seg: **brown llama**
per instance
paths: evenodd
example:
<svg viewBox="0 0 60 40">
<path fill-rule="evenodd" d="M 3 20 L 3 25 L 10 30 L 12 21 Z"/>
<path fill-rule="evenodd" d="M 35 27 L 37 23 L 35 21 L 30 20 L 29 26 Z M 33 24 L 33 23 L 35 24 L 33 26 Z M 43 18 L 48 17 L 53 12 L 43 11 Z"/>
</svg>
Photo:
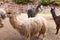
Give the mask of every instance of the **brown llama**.
<svg viewBox="0 0 60 40">
<path fill-rule="evenodd" d="M 47 27 L 47 23 L 46 20 L 43 17 L 39 17 L 39 18 L 35 17 L 35 18 L 28 18 L 26 20 L 21 20 L 19 21 L 17 20 L 17 18 L 16 18 L 16 14 L 13 14 L 14 13 L 8 12 L 7 15 L 9 17 L 9 20 L 14 29 L 16 29 L 20 34 L 23 35 L 27 37 L 27 40 L 30 40 L 30 37 L 35 35 L 38 34 L 38 36 L 37 37 L 39 37 L 41 34 L 43 35 L 43 38 L 45 36 L 45 33 L 46 33 L 46 27 Z M 39 34 L 38 33 L 39 33 Z"/>
<path fill-rule="evenodd" d="M 52 7 L 54 8 L 50 8 L 52 9 L 50 10 L 54 20 L 56 24 L 56 30 L 57 28 L 56 34 L 58 34 L 60 26 L 60 16 L 57 16 L 55 12 L 55 7 Z"/>
</svg>

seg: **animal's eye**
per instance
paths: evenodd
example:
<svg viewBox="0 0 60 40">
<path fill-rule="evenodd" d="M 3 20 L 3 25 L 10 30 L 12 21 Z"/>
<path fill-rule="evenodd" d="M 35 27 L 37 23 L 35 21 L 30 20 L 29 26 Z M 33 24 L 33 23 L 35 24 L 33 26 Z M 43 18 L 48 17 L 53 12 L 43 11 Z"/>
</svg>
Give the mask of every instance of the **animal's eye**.
<svg viewBox="0 0 60 40">
<path fill-rule="evenodd" d="M 11 14 L 9 11 L 7 14 Z"/>
</svg>

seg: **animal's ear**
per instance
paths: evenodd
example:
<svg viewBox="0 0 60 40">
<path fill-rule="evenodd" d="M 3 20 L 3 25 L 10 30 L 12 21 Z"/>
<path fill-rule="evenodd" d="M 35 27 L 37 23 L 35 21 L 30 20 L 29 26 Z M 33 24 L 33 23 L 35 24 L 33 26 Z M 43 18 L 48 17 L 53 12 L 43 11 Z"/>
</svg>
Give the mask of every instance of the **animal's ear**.
<svg viewBox="0 0 60 40">
<path fill-rule="evenodd" d="M 51 9 L 55 9 L 55 7 L 51 7 Z"/>
<path fill-rule="evenodd" d="M 55 7 L 54 8 L 55 10 Z"/>
<path fill-rule="evenodd" d="M 52 10 L 52 7 L 51 8 Z"/>
</svg>

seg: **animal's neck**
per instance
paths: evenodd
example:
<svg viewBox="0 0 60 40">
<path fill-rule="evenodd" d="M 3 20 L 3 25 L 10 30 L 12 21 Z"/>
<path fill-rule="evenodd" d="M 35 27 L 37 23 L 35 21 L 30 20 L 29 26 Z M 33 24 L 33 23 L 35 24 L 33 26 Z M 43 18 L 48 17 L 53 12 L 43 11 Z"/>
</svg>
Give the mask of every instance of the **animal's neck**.
<svg viewBox="0 0 60 40">
<path fill-rule="evenodd" d="M 36 9 L 37 11 L 39 7 L 37 5 Z"/>
<path fill-rule="evenodd" d="M 39 12 L 38 7 L 39 9 L 38 5 L 35 10 L 37 14 Z"/>
<path fill-rule="evenodd" d="M 51 13 L 54 19 L 56 18 L 56 15 L 55 10 L 51 10 Z"/>
<path fill-rule="evenodd" d="M 11 16 L 9 19 L 11 24 L 14 28 L 18 27 L 18 22 L 16 16 Z"/>
<path fill-rule="evenodd" d="M 41 5 L 42 4 L 38 4 L 36 8 L 37 11 L 38 9 Z"/>
<path fill-rule="evenodd" d="M 23 35 L 25 35 L 26 29 L 25 31 L 25 26 L 24 25 L 20 25 L 20 21 L 21 21 L 20 19 L 19 24 L 17 19 L 16 16 L 12 16 L 8 19 L 10 19 L 10 22 L 13 28 L 14 28 Z"/>
</svg>

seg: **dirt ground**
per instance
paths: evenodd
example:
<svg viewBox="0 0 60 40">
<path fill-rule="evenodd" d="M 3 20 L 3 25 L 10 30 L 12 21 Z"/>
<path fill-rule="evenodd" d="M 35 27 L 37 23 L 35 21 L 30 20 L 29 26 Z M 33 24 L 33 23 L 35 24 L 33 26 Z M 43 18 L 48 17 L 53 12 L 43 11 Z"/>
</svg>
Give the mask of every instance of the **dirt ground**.
<svg viewBox="0 0 60 40">
<path fill-rule="evenodd" d="M 7 17 L 4 21 L 3 19 L 4 23 L 4 27 L 2 28 L 0 28 L 0 40 L 26 40 L 26 38 L 18 33 L 11 25 L 8 18 Z M 53 20 L 47 20 L 48 22 L 48 30 L 46 35 L 45 40 L 60 40 L 60 31 L 57 36 L 56 34 L 55 36 L 56 29 L 55 28 L 56 26 Z M 42 39 L 38 39 L 34 37 L 32 37 L 31 40 L 40 40 Z"/>
</svg>

